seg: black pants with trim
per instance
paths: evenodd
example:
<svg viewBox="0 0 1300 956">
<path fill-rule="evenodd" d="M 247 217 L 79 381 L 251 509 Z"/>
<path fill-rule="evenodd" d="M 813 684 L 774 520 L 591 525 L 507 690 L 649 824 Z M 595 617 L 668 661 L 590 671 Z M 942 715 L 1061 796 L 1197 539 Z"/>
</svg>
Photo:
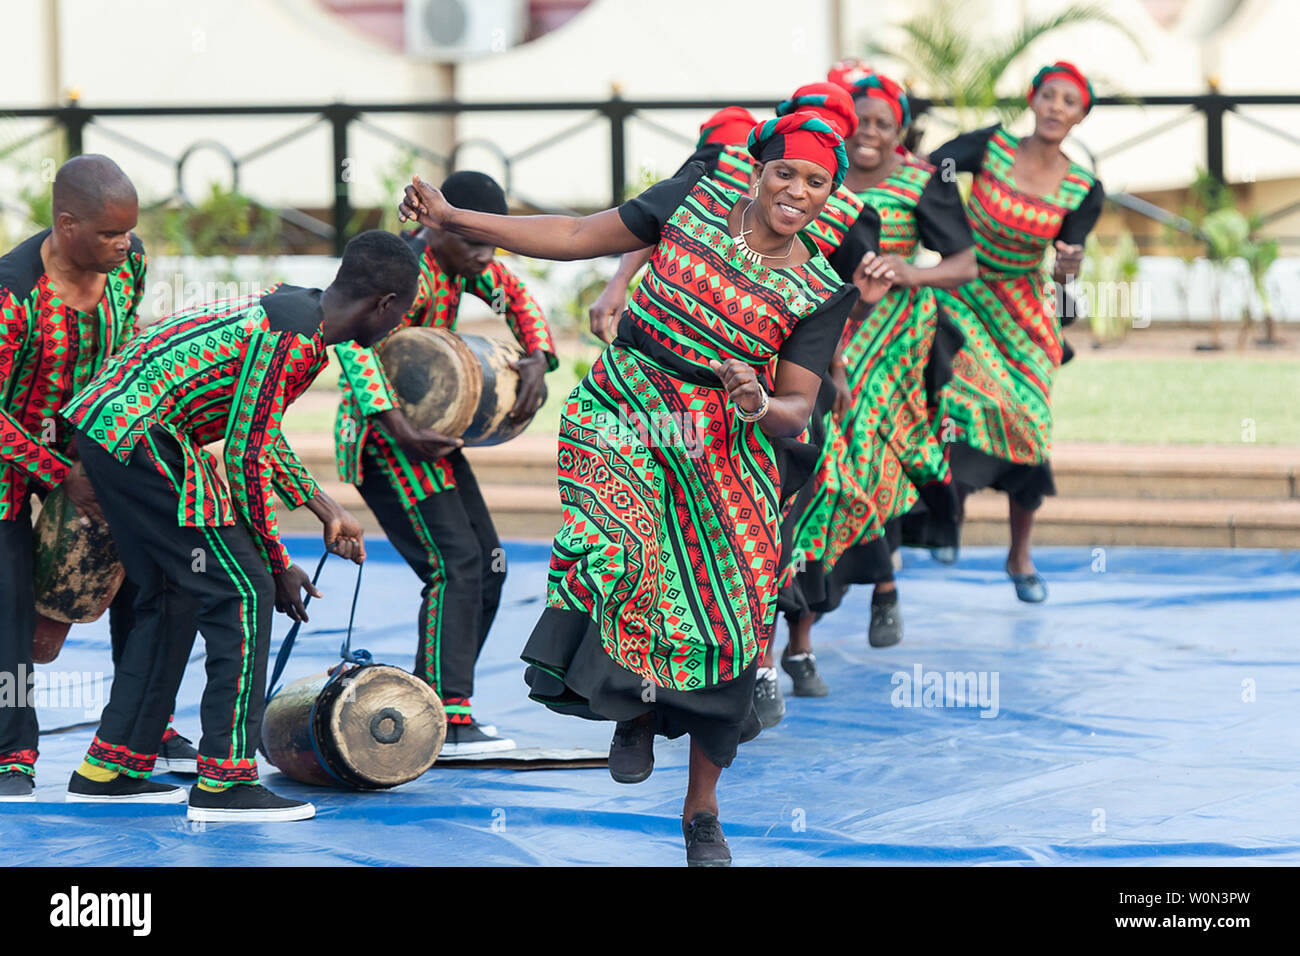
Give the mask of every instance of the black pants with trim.
<svg viewBox="0 0 1300 956">
<path fill-rule="evenodd" d="M 114 536 L 119 556 L 136 591 L 132 622 L 91 756 L 127 772 L 146 773 L 158 751 L 197 631 L 205 640 L 207 681 L 201 701 L 200 780 L 220 785 L 257 780 L 255 759 L 265 701 L 266 666 L 275 593 L 273 579 L 245 526 L 179 527 L 177 486 L 183 467 L 180 448 L 170 436 L 155 431 L 156 444 L 173 481 L 160 474 L 145 443 L 140 443 L 125 466 L 84 434 L 76 435 L 78 450 Z"/>
<path fill-rule="evenodd" d="M 496 615 L 506 574 L 504 552 L 475 478 L 463 454 L 458 451 L 448 457 L 457 486 L 408 505 L 380 467 L 365 467 L 359 492 L 376 517 L 391 543 L 423 583 L 415 674 L 430 684 L 443 700 L 451 722 L 468 722 L 475 666 Z"/>
</svg>

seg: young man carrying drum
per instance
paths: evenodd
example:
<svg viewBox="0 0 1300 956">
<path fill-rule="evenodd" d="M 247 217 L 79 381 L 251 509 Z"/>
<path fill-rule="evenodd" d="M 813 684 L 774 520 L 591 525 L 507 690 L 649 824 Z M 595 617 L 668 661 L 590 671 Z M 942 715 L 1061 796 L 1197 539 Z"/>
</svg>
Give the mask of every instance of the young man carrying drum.
<svg viewBox="0 0 1300 956">
<path fill-rule="evenodd" d="M 283 285 L 260 296 L 217 303 L 171 316 L 140 335 L 63 409 L 128 573 L 140 589 L 134 622 L 95 741 L 68 786 L 69 801 L 184 802 L 186 791 L 147 780 L 197 625 L 205 640 L 207 681 L 202 700 L 197 783 L 189 795 L 189 820 L 273 821 L 306 819 L 315 814 L 311 803 L 282 799 L 259 785 L 255 753 L 260 740 L 272 606 L 296 620 L 306 620 L 301 590 L 319 596 L 279 540 L 273 492 L 291 507 L 305 505 L 322 520 L 326 548 L 360 563 L 365 559 L 361 526 L 319 488 L 280 432 L 283 413 L 327 365 L 327 345 L 353 341 L 368 347 L 390 332 L 411 305 L 419 269 L 414 255 L 398 237 L 375 230 L 356 237 L 347 245 L 337 277 L 325 291 Z M 221 440 L 229 490 L 216 478 L 214 458 L 202 446 Z"/>
<path fill-rule="evenodd" d="M 456 439 L 414 427 L 402 413 L 374 350 L 348 344 L 336 350 L 343 369 L 339 382 L 342 393 L 336 428 L 336 453 L 341 480 L 355 484 L 392 543 L 423 583 L 415 672 L 437 691 L 447 711 L 448 729 L 442 755 L 454 756 L 513 749 L 514 741 L 496 736 L 496 728 L 475 722 L 471 713 L 474 667 L 497 611 L 505 574 L 500 543 L 474 477 Z M 551 334 L 541 310 L 519 280 L 495 259 L 494 246 L 470 243 L 442 230 L 424 228 L 406 238 L 421 263 L 420 290 L 401 326 L 454 328 L 463 292 L 468 292 L 487 302 L 504 317 L 527 356 L 515 363 L 521 379 L 512 420 L 531 418 L 543 402 L 543 375 L 557 366 Z M 508 211 L 504 193 L 496 182 L 482 173 L 465 171 L 452 174 L 443 184 L 443 192 L 459 207 L 503 215 Z"/>
<path fill-rule="evenodd" d="M 134 335 L 145 284 L 146 254 L 134 233 L 138 211 L 137 191 L 111 158 L 85 154 L 69 160 L 56 173 L 52 197 L 53 227 L 29 238 L 0 259 L 0 680 L 11 681 L 15 699 L 0 701 L 0 801 L 34 800 L 34 766 L 37 755 L 37 718 L 28 703 L 27 682 L 33 674 L 32 646 L 36 615 L 33 579 L 33 543 L 30 499 L 60 486 L 85 518 L 102 519 L 91 485 L 76 458 L 69 431 L 57 421 L 57 411 Z M 118 662 L 123 637 L 130 626 L 134 589 L 125 584 L 111 610 L 114 664 Z M 171 762 L 165 769 L 194 771 L 195 750 L 170 728 L 162 758 Z"/>
</svg>

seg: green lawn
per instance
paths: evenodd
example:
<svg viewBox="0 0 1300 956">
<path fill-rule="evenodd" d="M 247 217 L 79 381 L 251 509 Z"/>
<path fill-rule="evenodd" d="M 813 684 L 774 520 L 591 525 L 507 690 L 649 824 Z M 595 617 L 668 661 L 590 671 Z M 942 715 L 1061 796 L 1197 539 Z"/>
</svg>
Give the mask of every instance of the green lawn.
<svg viewBox="0 0 1300 956">
<path fill-rule="evenodd" d="M 1243 442 L 1251 419 L 1257 444 L 1300 444 L 1300 362 L 1244 359 L 1195 359 L 1093 358 L 1084 351 L 1059 373 L 1054 391 L 1054 440 L 1167 444 L 1231 444 Z M 555 434 L 564 399 L 597 353 L 593 347 L 579 357 L 562 358 L 561 367 L 547 377 L 548 399 L 529 432 Z M 288 432 L 329 431 L 333 424 L 333 408 L 290 408 L 285 422 Z M 333 392 L 335 374 L 327 371 L 317 382 Z"/>
<path fill-rule="evenodd" d="M 1249 440 L 1248 431 L 1253 421 L 1254 441 L 1261 444 L 1300 444 L 1300 362 L 1241 359 L 1140 359 L 1112 358 L 1090 361 L 1087 352 L 1060 370 L 1054 389 L 1054 441 L 1083 441 L 1172 444 L 1231 444 Z"/>
</svg>

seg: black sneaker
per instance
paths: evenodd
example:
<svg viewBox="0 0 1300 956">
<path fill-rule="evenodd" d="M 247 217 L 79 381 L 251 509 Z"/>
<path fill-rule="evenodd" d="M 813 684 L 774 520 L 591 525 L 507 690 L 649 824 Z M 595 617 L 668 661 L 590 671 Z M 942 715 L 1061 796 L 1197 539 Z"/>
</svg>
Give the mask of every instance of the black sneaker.
<svg viewBox="0 0 1300 956">
<path fill-rule="evenodd" d="M 689 823 L 683 819 L 683 833 L 685 838 L 688 867 L 729 867 L 731 863 L 731 855 L 720 824 L 716 816 L 711 813 L 701 811 L 694 814 Z"/>
<path fill-rule="evenodd" d="M 183 803 L 186 799 L 186 792 L 184 788 L 154 782 L 150 780 L 120 774 L 108 781 L 94 781 L 74 771 L 69 782 L 65 798 L 65 802 L 99 802 L 160 804 Z"/>
<path fill-rule="evenodd" d="M 16 770 L 11 770 L 0 773 L 0 802 L 26 802 L 35 800 L 34 789 L 34 780 L 32 775 Z"/>
<path fill-rule="evenodd" d="M 609 771 L 612 778 L 618 783 L 631 784 L 643 782 L 651 775 L 654 765 L 653 743 L 654 739 L 654 720 L 635 719 L 617 722 L 611 742 L 609 756 Z"/>
<path fill-rule="evenodd" d="M 438 759 L 460 757 L 518 749 L 514 740 L 485 733 L 482 727 L 476 724 L 452 724 L 448 723 L 445 740 Z"/>
<path fill-rule="evenodd" d="M 308 802 L 289 799 L 278 796 L 259 784 L 236 784 L 218 791 L 205 790 L 196 785 L 189 790 L 187 820 L 197 822 L 284 822 L 310 819 L 315 816 L 315 806 Z"/>
<path fill-rule="evenodd" d="M 830 691 L 818 673 L 814 656 L 811 652 L 790 656 L 788 652 L 782 655 L 781 666 L 793 679 L 793 694 L 797 697 L 826 697 Z"/>
<path fill-rule="evenodd" d="M 190 775 L 197 775 L 197 751 L 190 740 L 169 728 L 162 738 L 155 765 L 155 772 L 160 773 L 167 772 Z"/>
<path fill-rule="evenodd" d="M 779 723 L 785 714 L 785 704 L 774 668 L 760 668 L 754 691 L 754 706 L 761 726 L 765 729 L 772 727 Z"/>
<path fill-rule="evenodd" d="M 898 644 L 902 637 L 902 624 L 896 592 L 894 600 L 887 603 L 878 603 L 873 600 L 871 607 L 871 615 L 868 638 L 871 647 L 886 647 Z"/>
</svg>

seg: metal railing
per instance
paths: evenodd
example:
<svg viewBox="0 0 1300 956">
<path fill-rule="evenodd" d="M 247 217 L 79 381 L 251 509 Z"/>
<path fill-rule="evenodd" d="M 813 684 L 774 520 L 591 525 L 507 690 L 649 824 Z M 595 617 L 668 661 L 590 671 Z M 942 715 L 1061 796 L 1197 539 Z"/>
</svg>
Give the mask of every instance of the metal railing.
<svg viewBox="0 0 1300 956">
<path fill-rule="evenodd" d="M 264 203 L 287 221 L 333 243 L 337 253 L 345 246 L 354 211 L 347 169 L 351 131 L 356 126 L 450 170 L 460 150 L 469 145 L 488 145 L 506 167 L 506 191 L 514 198 L 542 210 L 561 208 L 545 200 L 519 195 L 510 182 L 512 166 L 568 142 L 575 134 L 604 121 L 609 135 L 609 204 L 621 203 L 628 185 L 628 123 L 637 122 L 689 145 L 691 140 L 643 115 L 659 111 L 704 112 L 735 104 L 763 114 L 777 99 L 724 100 L 715 98 L 660 100 L 624 99 L 617 95 L 606 100 L 470 103 L 453 100 L 401 103 L 335 103 L 312 105 L 263 105 L 88 107 L 75 102 L 56 107 L 0 109 L 0 117 L 48 119 L 49 124 L 0 150 L 0 159 L 44 136 L 62 132 L 69 156 L 82 152 L 85 133 L 89 127 L 117 143 L 175 167 L 177 186 L 171 198 L 189 203 L 181 182 L 187 161 L 200 149 L 212 149 L 226 155 L 237 186 L 240 167 L 280 149 L 326 123 L 331 130 L 332 221 L 324 222 L 297 209 Z M 1150 138 L 1200 116 L 1205 121 L 1204 168 L 1221 183 L 1224 178 L 1224 117 L 1230 113 L 1292 145 L 1300 146 L 1300 135 L 1280 129 L 1240 110 L 1252 106 L 1300 106 L 1300 94 L 1259 94 L 1235 95 L 1212 92 L 1202 94 L 1097 98 L 1094 107 L 1184 107 L 1182 114 L 1125 141 L 1094 150 L 1085 147 L 1091 163 L 1140 146 Z M 458 142 L 446 156 L 372 123 L 367 117 L 384 115 L 443 116 L 494 113 L 564 113 L 590 114 L 578 123 L 509 154 L 494 142 L 480 140 Z M 308 117 L 310 121 L 238 156 L 216 139 L 197 139 L 175 156 L 111 128 L 105 121 L 121 118 L 269 117 Z M 1191 225 L 1176 214 L 1123 192 L 1107 196 L 1115 204 L 1192 235 Z M 917 97 L 912 102 L 917 116 L 950 103 Z M 1300 209 L 1298 200 L 1262 216 L 1267 224 Z"/>
</svg>

